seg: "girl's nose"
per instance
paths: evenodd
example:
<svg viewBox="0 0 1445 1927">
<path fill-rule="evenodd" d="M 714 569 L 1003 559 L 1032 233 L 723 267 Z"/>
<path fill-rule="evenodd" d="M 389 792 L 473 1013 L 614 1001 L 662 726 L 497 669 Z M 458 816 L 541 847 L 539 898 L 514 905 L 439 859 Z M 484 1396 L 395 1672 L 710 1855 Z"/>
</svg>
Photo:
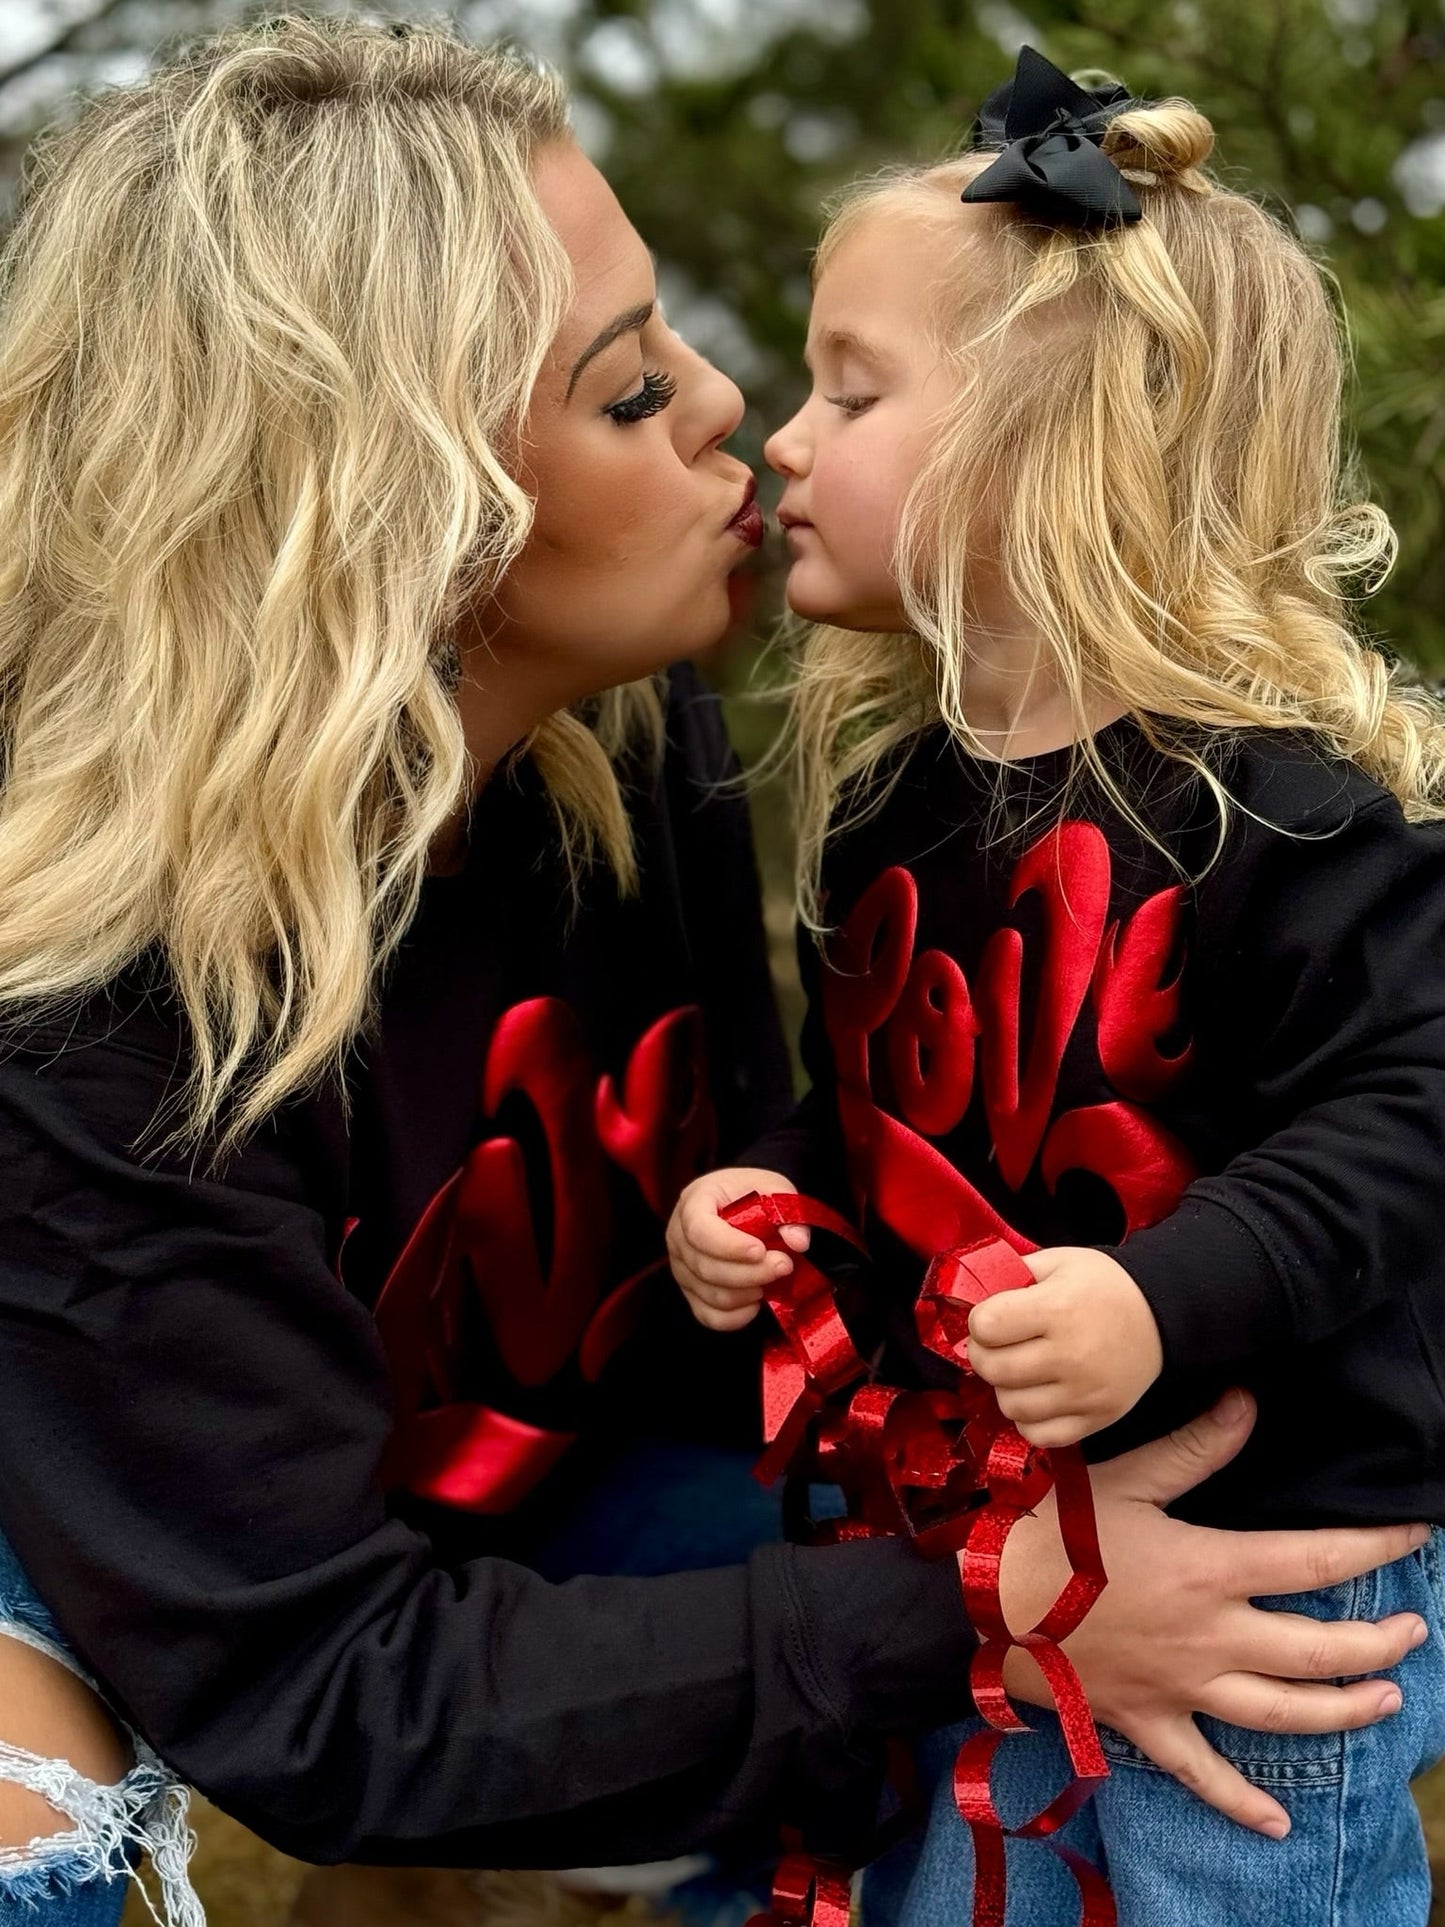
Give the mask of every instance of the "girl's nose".
<svg viewBox="0 0 1445 1927">
<path fill-rule="evenodd" d="M 770 467 L 788 479 L 806 474 L 810 458 L 810 448 L 802 427 L 802 410 L 777 429 L 764 445 L 764 457 Z"/>
</svg>

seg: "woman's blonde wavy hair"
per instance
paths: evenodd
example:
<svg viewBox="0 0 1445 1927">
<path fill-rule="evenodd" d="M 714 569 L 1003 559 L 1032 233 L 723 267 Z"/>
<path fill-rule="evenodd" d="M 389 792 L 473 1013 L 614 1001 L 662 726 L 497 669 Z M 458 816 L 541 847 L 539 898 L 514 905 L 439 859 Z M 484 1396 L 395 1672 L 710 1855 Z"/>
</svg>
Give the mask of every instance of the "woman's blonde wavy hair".
<svg viewBox="0 0 1445 1927">
<path fill-rule="evenodd" d="M 567 132 L 567 103 L 558 78 L 510 53 L 468 48 L 448 29 L 290 15 L 182 49 L 142 85 L 101 95 L 32 150 L 18 219 L 4 250 L 0 364 L 0 1012 L 27 1014 L 83 996 L 148 951 L 163 958 L 195 1045 L 173 1142 L 228 1150 L 280 1104 L 326 1074 L 374 1013 L 380 974 L 414 913 L 432 839 L 464 800 L 470 777 L 448 669 L 448 633 L 461 608 L 493 587 L 526 539 L 533 504 L 508 471 L 531 389 L 570 298 L 569 264 L 530 183 L 532 155 Z M 629 887 L 636 867 L 612 754 L 661 711 L 649 684 L 544 722 L 528 745 L 549 789 L 572 866 L 599 849 Z"/>
<path fill-rule="evenodd" d="M 1185 101 L 1170 100 L 1120 113 L 1101 145 L 1135 188 L 1145 217 L 1135 224 L 1085 234 L 1038 224 L 1010 204 L 959 208 L 960 189 L 993 160 L 986 152 L 873 178 L 846 193 L 818 248 L 814 279 L 865 221 L 924 220 L 937 235 L 944 264 L 934 322 L 957 381 L 902 514 L 894 566 L 911 632 L 885 636 L 819 626 L 805 632 L 792 691 L 790 743 L 798 794 L 800 900 L 809 923 L 819 928 L 819 871 L 828 835 L 880 807 L 916 733 L 941 721 L 972 753 L 988 755 L 966 716 L 970 561 L 986 547 L 1017 605 L 1044 639 L 1043 667 L 1070 697 L 1080 740 L 1076 759 L 1133 815 L 1093 745 L 1088 720 L 1104 703 L 1127 708 L 1158 746 L 1194 764 L 1217 798 L 1222 836 L 1230 802 L 1211 764 L 1189 745 L 1191 729 L 1304 729 L 1392 789 L 1412 818 L 1445 815 L 1445 715 L 1436 699 L 1395 672 L 1352 628 L 1348 590 L 1375 587 L 1393 559 L 1393 535 L 1383 511 L 1353 495 L 1341 447 L 1342 336 L 1320 270 L 1280 220 L 1203 171 L 1214 141 L 1210 123 Z"/>
</svg>

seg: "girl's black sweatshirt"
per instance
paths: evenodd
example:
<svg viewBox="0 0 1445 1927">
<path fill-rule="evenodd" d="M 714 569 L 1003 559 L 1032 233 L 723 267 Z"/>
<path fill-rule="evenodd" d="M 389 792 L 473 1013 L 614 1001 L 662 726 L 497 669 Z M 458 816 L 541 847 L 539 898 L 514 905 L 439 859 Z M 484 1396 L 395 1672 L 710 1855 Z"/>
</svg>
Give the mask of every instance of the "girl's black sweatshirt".
<svg viewBox="0 0 1445 1927">
<path fill-rule="evenodd" d="M 671 677 L 665 758 L 630 773 L 643 887 L 625 900 L 598 866 L 572 906 L 548 801 L 530 765 L 492 781 L 475 810 L 465 870 L 431 879 L 344 1083 L 290 1104 L 218 1173 L 133 1145 L 183 1075 L 186 1032 L 159 968 L 139 965 L 62 1018 L 10 1027 L 0 1083 L 0 1525 L 77 1650 L 125 1715 L 188 1781 L 280 1848 L 304 1858 L 538 1866 L 642 1860 L 770 1834 L 783 1816 L 839 1850 L 871 1816 L 884 1734 L 961 1713 L 971 1642 L 951 1561 L 931 1567 L 898 1542 L 760 1550 L 747 1567 L 659 1578 L 541 1581 L 523 1561 L 599 1453 L 630 1432 L 749 1426 L 756 1350 L 695 1328 L 661 1267 L 661 1228 L 680 1183 L 745 1142 L 785 1107 L 786 1067 L 770 996 L 750 840 L 716 703 L 682 670 Z"/>
<path fill-rule="evenodd" d="M 835 839 L 825 864 L 827 951 L 800 945 L 810 997 L 804 1052 L 813 1087 L 794 1118 L 747 1154 L 864 1216 L 875 1267 L 872 1315 L 905 1358 L 891 1368 L 930 1377 L 944 1368 L 917 1344 L 911 1311 L 927 1257 L 939 1249 L 1000 1235 L 1018 1246 L 1091 1245 L 1107 1249 L 1141 1286 L 1163 1336 L 1164 1375 L 1125 1420 L 1085 1442 L 1090 1458 L 1107 1458 L 1190 1417 L 1230 1383 L 1253 1389 L 1260 1419 L 1242 1454 L 1175 1508 L 1185 1517 L 1234 1528 L 1445 1519 L 1445 823 L 1407 824 L 1394 797 L 1296 732 L 1208 736 L 1194 745 L 1232 800 L 1223 848 L 1213 789 L 1124 718 L 1095 739 L 1128 812 L 1065 751 L 1002 767 L 968 757 L 941 728 L 920 738 L 883 806 Z"/>
</svg>

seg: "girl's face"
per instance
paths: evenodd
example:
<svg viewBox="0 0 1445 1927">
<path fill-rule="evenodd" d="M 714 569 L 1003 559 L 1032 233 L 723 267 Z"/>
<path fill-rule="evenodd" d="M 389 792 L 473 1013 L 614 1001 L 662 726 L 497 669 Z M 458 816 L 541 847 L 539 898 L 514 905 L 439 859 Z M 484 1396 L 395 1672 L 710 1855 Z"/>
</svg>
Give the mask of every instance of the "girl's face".
<svg viewBox="0 0 1445 1927">
<path fill-rule="evenodd" d="M 928 324 L 935 307 L 941 252 L 939 232 L 930 222 L 868 215 L 838 246 L 815 289 L 805 357 L 813 377 L 813 392 L 798 413 L 770 438 L 765 458 L 787 481 L 778 510 L 792 557 L 786 592 L 789 605 L 806 619 L 862 630 L 895 631 L 908 627 L 891 563 L 901 508 L 930 440 L 934 421 L 950 392 L 949 374 Z"/>
<path fill-rule="evenodd" d="M 525 547 L 483 618 L 488 653 L 544 687 L 556 705 L 648 673 L 713 645 L 729 626 L 728 576 L 763 536 L 751 472 L 720 446 L 738 427 L 744 404 L 736 385 L 682 342 L 659 313 L 652 258 L 600 173 L 572 143 L 559 143 L 543 151 L 533 172 L 538 198 L 573 264 L 576 297 L 533 394 L 518 479 L 535 499 L 535 519 Z"/>
</svg>

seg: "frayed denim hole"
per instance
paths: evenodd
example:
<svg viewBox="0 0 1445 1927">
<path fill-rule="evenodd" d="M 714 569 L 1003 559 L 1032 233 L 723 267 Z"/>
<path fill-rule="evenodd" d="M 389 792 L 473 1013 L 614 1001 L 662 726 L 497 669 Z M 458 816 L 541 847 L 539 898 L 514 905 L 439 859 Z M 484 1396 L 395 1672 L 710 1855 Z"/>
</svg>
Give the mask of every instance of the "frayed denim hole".
<svg viewBox="0 0 1445 1927">
<path fill-rule="evenodd" d="M 37 1908 L 44 1903 L 67 1898 L 100 1878 L 108 1882 L 122 1875 L 110 1873 L 97 1875 L 89 1861 L 66 1848 L 59 1850 L 72 1836 L 62 1835 L 49 1842 L 32 1843 L 32 1848 L 55 1846 L 54 1852 L 38 1851 L 14 1868 L 0 1862 L 0 1901 Z"/>
<path fill-rule="evenodd" d="M 9 1625 L 20 1633 L 32 1635 L 32 1642 L 43 1642 L 44 1648 L 57 1654 L 66 1651 L 59 1630 L 52 1617 L 39 1601 L 24 1595 L 13 1595 L 0 1588 L 0 1633 Z"/>
<path fill-rule="evenodd" d="M 36 1838 L 27 1848 L 0 1850 L 0 1890 L 26 1898 L 25 1887 L 37 1880 L 42 1898 L 50 1878 L 68 1880 L 73 1888 L 93 1880 L 134 1877 L 132 1861 L 148 1855 L 161 1889 L 161 1912 L 139 1878 L 136 1884 L 157 1927 L 205 1927 L 204 1912 L 186 1871 L 196 1837 L 186 1823 L 189 1793 L 142 1742 L 136 1739 L 137 1761 L 120 1782 L 105 1787 L 80 1774 L 64 1760 L 48 1759 L 0 1741 L 0 1778 L 39 1794 L 61 1815 L 74 1821 L 74 1830 Z"/>
</svg>

